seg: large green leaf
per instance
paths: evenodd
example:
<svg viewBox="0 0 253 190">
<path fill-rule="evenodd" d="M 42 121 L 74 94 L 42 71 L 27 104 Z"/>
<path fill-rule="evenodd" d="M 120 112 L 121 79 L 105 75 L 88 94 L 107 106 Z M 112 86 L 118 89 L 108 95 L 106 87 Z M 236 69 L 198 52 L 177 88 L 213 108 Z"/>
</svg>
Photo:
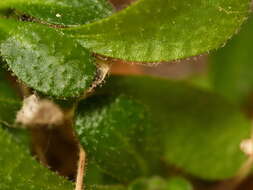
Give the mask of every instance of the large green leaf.
<svg viewBox="0 0 253 190">
<path fill-rule="evenodd" d="M 249 11 L 249 0 L 182 0 L 139 0 L 127 8 L 112 16 L 100 21 L 88 25 L 66 30 L 65 32 L 71 34 L 75 39 L 78 38 L 81 44 L 95 52 L 107 56 L 132 61 L 150 62 L 159 61 L 168 61 L 196 55 L 215 49 L 223 45 L 239 28 L 242 23 L 246 18 Z"/>
<path fill-rule="evenodd" d="M 71 190 L 74 188 L 72 183 L 57 175 L 51 172 L 46 168 L 45 168 L 32 158 L 24 147 L 17 144 L 13 138 L 7 132 L 0 128 L 0 145 L 1 149 L 0 156 L 0 165 L 1 163 L 0 172 L 0 189 L 7 190 L 60 190 L 58 189 L 65 190 Z"/>
<path fill-rule="evenodd" d="M 105 0 L 2 0 L 0 3 L 0 12 L 5 12 L 9 9 L 14 9 L 17 14 L 31 16 L 48 23 L 69 26 L 84 24 L 89 23 L 108 16 L 112 13 L 112 8 L 110 4 Z"/>
<path fill-rule="evenodd" d="M 149 173 L 150 165 L 149 161 L 151 160 L 155 162 L 154 158 L 156 154 L 155 149 L 151 154 L 150 147 L 142 146 L 148 142 L 152 144 L 152 137 L 147 135 L 147 130 L 150 126 L 145 107 L 130 99 L 124 96 L 112 97 L 108 97 L 104 96 L 103 98 L 95 97 L 90 98 L 80 104 L 77 111 L 77 115 L 75 125 L 76 130 L 81 142 L 88 154 L 90 159 L 94 160 L 102 170 L 123 182 L 128 182 L 139 176 L 144 176 Z M 143 158 L 145 154 L 147 158 Z M 146 139 L 147 136 L 151 139 Z"/>
<path fill-rule="evenodd" d="M 61 33 L 54 29 L 32 23 L 16 23 L 16 28 L 9 32 L 5 40 L 3 40 L 0 46 L 0 52 L 3 58 L 7 63 L 9 67 L 17 77 L 29 86 L 47 95 L 55 96 L 60 98 L 69 97 L 74 97 L 79 95 L 89 88 L 96 74 L 96 68 L 92 54 L 72 40 L 68 38 Z M 8 23 L 6 20 L 2 19 L 3 21 Z"/>
<path fill-rule="evenodd" d="M 143 156 L 144 163 L 150 164 L 148 159 L 155 154 L 167 162 L 195 176 L 206 179 L 212 180 L 228 178 L 234 176 L 245 161 L 246 157 L 240 150 L 239 146 L 242 140 L 250 136 L 250 124 L 238 110 L 237 107 L 232 105 L 219 96 L 214 94 L 197 89 L 184 84 L 146 77 L 112 77 L 101 90 L 96 93 L 101 95 L 88 100 L 83 105 L 79 111 L 76 123 L 77 131 L 80 137 L 81 142 L 89 151 L 90 155 L 95 157 L 103 161 L 102 169 L 111 168 L 105 172 L 111 172 L 115 176 L 125 175 L 131 169 L 131 165 L 136 161 L 135 157 L 123 156 L 115 153 L 107 156 L 106 153 L 113 153 L 107 148 L 111 148 L 114 152 L 121 151 L 123 155 L 130 151 L 134 151 L 142 156 L 141 150 L 145 147 L 152 149 L 162 149 L 163 153 L 158 152 Z M 139 144 L 139 149 L 129 148 L 122 151 L 121 148 L 123 138 L 128 138 L 130 142 L 135 143 L 134 137 L 139 140 L 137 133 L 131 133 L 134 135 L 129 138 L 129 132 L 143 129 L 143 131 L 155 130 L 151 133 L 141 134 L 154 140 L 148 146 L 145 141 Z M 141 114 L 139 106 L 121 106 L 119 97 L 123 96 L 137 102 L 147 109 L 148 115 L 144 116 L 146 122 L 140 123 L 137 119 Z M 106 99 L 105 96 L 117 97 L 113 104 Z M 121 133 L 121 138 L 114 137 L 116 132 Z M 135 175 L 141 175 L 137 166 Z M 135 120 L 138 121 L 135 125 L 130 123 Z M 97 106 L 100 102 L 107 102 Z M 108 164 L 108 157 L 112 160 Z M 129 169 L 125 170 L 127 164 Z"/>
<path fill-rule="evenodd" d="M 212 54 L 211 59 L 211 68 L 210 66 L 211 81 L 213 89 L 228 98 L 234 101 L 241 103 L 248 97 L 246 96 L 252 95 L 253 91 L 253 77 L 252 73 L 253 65 L 253 56 L 252 52 L 253 46 L 253 36 L 252 38 L 253 30 L 253 19 L 251 18 L 245 25 L 240 32 L 239 35 L 235 36 L 227 45 L 227 46 Z"/>
</svg>

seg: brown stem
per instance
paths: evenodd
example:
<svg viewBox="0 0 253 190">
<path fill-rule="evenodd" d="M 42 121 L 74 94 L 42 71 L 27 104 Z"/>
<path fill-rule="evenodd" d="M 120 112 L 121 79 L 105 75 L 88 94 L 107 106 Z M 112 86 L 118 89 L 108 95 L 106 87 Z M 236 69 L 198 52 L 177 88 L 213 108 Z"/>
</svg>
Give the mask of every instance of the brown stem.
<svg viewBox="0 0 253 190">
<path fill-rule="evenodd" d="M 75 190 L 84 190 L 84 183 L 83 183 L 85 171 L 86 155 L 84 149 L 80 146 L 79 158 L 78 165 L 76 180 L 76 183 Z"/>
</svg>

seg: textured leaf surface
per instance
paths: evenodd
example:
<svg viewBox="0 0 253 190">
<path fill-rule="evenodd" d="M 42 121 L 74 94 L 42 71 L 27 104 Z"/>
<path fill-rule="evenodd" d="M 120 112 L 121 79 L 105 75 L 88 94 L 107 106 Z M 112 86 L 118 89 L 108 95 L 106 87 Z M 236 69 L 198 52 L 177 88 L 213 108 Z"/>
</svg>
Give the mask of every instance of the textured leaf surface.
<svg viewBox="0 0 253 190">
<path fill-rule="evenodd" d="M 0 185 L 0 189 L 7 190 L 60 190 L 58 189 L 65 190 L 71 190 L 74 188 L 72 183 L 54 174 L 34 160 L 23 147 L 18 145 L 15 141 L 7 132 L 0 128 L 0 145 L 1 149 L 0 156 L 0 161 L 1 165 L 0 170 L 0 178 L 1 180 Z"/>
<path fill-rule="evenodd" d="M 161 158 L 191 174 L 202 178 L 211 180 L 228 178 L 234 176 L 247 157 L 241 152 L 239 147 L 242 140 L 250 136 L 250 124 L 237 109 L 236 107 L 227 102 L 222 98 L 214 94 L 193 88 L 182 83 L 177 83 L 164 80 L 145 77 L 112 77 L 103 88 L 99 92 L 101 101 L 105 99 L 106 95 L 117 96 L 121 94 L 134 100 L 143 105 L 151 114 L 145 117 L 148 122 L 153 126 L 148 129 L 157 129 L 156 133 L 152 132 L 151 136 L 156 142 L 153 141 L 148 147 L 158 147 L 164 150 L 164 154 L 157 153 Z M 109 129 L 115 127 L 118 132 L 123 130 L 111 121 L 113 120 L 124 125 L 136 117 L 124 117 L 121 115 L 127 115 L 128 108 L 116 115 L 114 110 L 121 109 L 116 103 L 113 110 L 108 109 L 109 104 L 98 107 L 93 104 L 99 100 L 95 99 L 82 108 L 88 111 L 82 111 L 77 118 L 77 125 L 78 133 L 85 148 L 87 144 L 91 147 L 97 147 L 102 153 L 98 158 L 106 160 L 107 158 L 105 154 L 109 151 L 105 148 L 112 147 L 118 149 L 122 143 L 115 137 Z M 121 164 L 113 166 L 109 164 L 110 170 L 115 175 L 123 175 L 124 162 L 133 163 L 127 157 L 124 159 L 117 154 L 110 154 L 110 159 L 114 159 L 113 163 L 119 163 Z M 102 134 L 109 135 L 112 143 L 103 140 Z M 135 125 L 132 125 L 127 132 L 121 133 L 125 136 L 134 129 Z M 97 150 L 90 148 L 90 154 L 97 154 Z M 131 113 L 139 113 L 138 108 L 136 112 L 130 107 Z M 103 162 L 104 169 L 108 163 Z M 93 135 L 89 132 L 97 133 L 97 135 Z M 146 147 L 144 142 L 141 146 Z M 145 156 L 146 160 L 150 156 Z M 116 170 L 121 167 L 121 171 Z M 128 148 L 126 151 L 132 150 Z"/>
<path fill-rule="evenodd" d="M 252 95 L 253 89 L 253 77 L 252 73 L 253 65 L 253 56 L 252 52 L 253 46 L 253 36 L 252 38 L 253 30 L 253 19 L 251 18 L 243 27 L 239 34 L 232 39 L 225 47 L 216 52 L 212 54 L 211 59 L 211 65 L 210 69 L 211 75 L 211 81 L 213 89 L 228 98 L 234 101 L 242 103 L 248 95 Z"/>
<path fill-rule="evenodd" d="M 145 107 L 130 99 L 123 96 L 119 96 L 117 97 L 103 97 L 102 99 L 98 97 L 90 98 L 80 104 L 78 109 L 75 126 L 81 142 L 91 159 L 95 161 L 96 163 L 102 170 L 123 182 L 127 182 L 139 176 L 147 175 L 149 172 L 149 159 L 142 157 L 150 151 L 149 147 L 143 146 L 147 140 L 145 136 L 147 129 L 150 125 L 147 118 L 148 118 Z M 149 157 L 151 160 L 154 156 L 150 153 Z M 154 155 L 157 152 L 153 151 Z M 150 144 L 152 141 L 150 138 Z"/>
<path fill-rule="evenodd" d="M 0 46 L 0 51 L 3 58 L 7 63 L 9 67 L 19 79 L 26 83 L 29 86 L 47 95 L 50 95 L 62 98 L 63 97 L 74 97 L 79 95 L 88 89 L 95 77 L 96 71 L 94 60 L 89 52 L 73 41 L 57 31 L 57 30 L 31 23 L 19 23 L 15 30 L 11 30 L 8 37 L 4 40 Z"/>
<path fill-rule="evenodd" d="M 133 61 L 149 62 L 160 61 L 168 61 L 187 57 L 203 53 L 219 47 L 227 41 L 235 32 L 246 18 L 249 10 L 249 0 L 186 0 L 182 1 L 176 0 L 138 0 L 138 1 L 122 11 L 110 17 L 98 22 L 66 31 L 66 33 L 72 34 L 74 38 L 78 38 L 81 44 L 97 53 L 116 58 Z"/>
<path fill-rule="evenodd" d="M 0 3 L 0 12 L 3 12 L 9 9 L 15 9 L 16 13 L 21 15 L 23 14 L 31 16 L 48 23 L 62 25 L 77 25 L 89 23 L 102 18 L 109 16 L 112 12 L 112 8 L 110 4 L 105 0 L 46 0 L 2 0 Z"/>
</svg>

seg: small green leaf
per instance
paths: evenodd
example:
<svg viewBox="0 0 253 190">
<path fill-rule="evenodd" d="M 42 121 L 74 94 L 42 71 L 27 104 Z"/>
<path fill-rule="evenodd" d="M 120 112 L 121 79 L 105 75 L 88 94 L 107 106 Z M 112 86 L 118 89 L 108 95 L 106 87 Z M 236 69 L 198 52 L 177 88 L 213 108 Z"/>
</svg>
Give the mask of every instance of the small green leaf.
<svg viewBox="0 0 253 190">
<path fill-rule="evenodd" d="M 213 89 L 231 100 L 239 103 L 243 103 L 248 96 L 252 95 L 253 91 L 253 77 L 252 73 L 253 65 L 252 61 L 253 57 L 252 51 L 253 47 L 252 39 L 253 40 L 252 33 L 253 35 L 253 19 L 251 18 L 245 25 L 240 32 L 239 35 L 235 36 L 225 47 L 216 52 L 212 54 L 210 62 L 211 62 L 210 70 L 211 74 L 210 76 Z"/>
<path fill-rule="evenodd" d="M 48 23 L 61 25 L 68 26 L 78 25 L 90 23 L 108 16 L 112 14 L 112 8 L 110 4 L 105 0 L 46 0 L 4 0 L 0 2 L 0 12 L 5 12 L 9 9 L 14 9 L 18 14 L 22 15 L 23 14 L 31 16 Z"/>
<path fill-rule="evenodd" d="M 58 189 L 65 190 L 71 190 L 74 188 L 72 183 L 57 175 L 51 172 L 46 168 L 45 168 L 32 158 L 24 147 L 17 144 L 13 138 L 4 130 L 0 126 L 0 148 L 1 146 L 0 159 L 1 166 L 0 169 L 0 177 L 1 181 L 0 185 L 0 189 L 7 190 L 60 190 Z"/>
<path fill-rule="evenodd" d="M 74 37 L 72 38 L 78 38 L 81 44 L 95 52 L 107 56 L 131 61 L 150 62 L 154 62 L 167 61 L 184 58 L 200 54 L 222 46 L 239 28 L 248 15 L 250 0 L 186 0 L 182 1 L 178 0 L 139 0 L 127 8 L 109 17 L 98 22 L 72 29 L 64 30 Z"/>
<path fill-rule="evenodd" d="M 240 150 L 240 144 L 243 139 L 250 137 L 251 128 L 250 123 L 240 112 L 237 107 L 231 104 L 219 96 L 184 84 L 160 79 L 155 79 L 147 77 L 112 77 L 101 90 L 97 91 L 98 96 L 81 105 L 76 122 L 77 132 L 84 147 L 88 149 L 89 155 L 101 160 L 100 167 L 111 173 L 115 176 L 127 176 L 126 173 L 130 171 L 131 167 L 136 161 L 135 156 L 130 157 L 128 151 L 135 150 L 135 154 L 144 155 L 141 151 L 144 147 L 149 147 L 151 150 L 162 149 L 154 154 L 159 154 L 159 158 L 152 158 L 153 154 L 151 153 L 142 157 L 143 163 L 147 163 L 148 167 L 150 157 L 157 162 L 162 159 L 168 163 L 180 168 L 186 172 L 204 179 L 213 180 L 229 178 L 235 176 L 237 172 L 247 158 Z M 120 149 L 125 144 L 121 141 L 125 138 L 134 144 L 139 137 L 138 133 L 133 132 L 137 130 L 141 130 L 146 132 L 142 138 L 148 137 L 153 140 L 151 144 L 146 144 L 149 140 L 141 142 L 138 149 Z M 105 98 L 105 96 L 130 98 L 130 102 L 124 106 L 124 101 L 116 98 L 114 103 L 110 102 Z M 143 115 L 141 120 L 135 120 L 144 112 L 140 112 L 141 105 L 146 108 L 147 115 Z M 144 174 L 139 172 L 139 167 L 135 167 L 135 171 L 134 176 Z M 138 102 L 139 106 L 128 106 L 133 101 Z M 116 132 L 121 134 L 120 138 L 115 137 Z M 95 107 L 100 101 L 106 102 Z M 151 128 L 155 132 L 148 133 Z M 120 150 L 121 154 L 115 154 Z M 152 175 L 156 175 L 155 171 Z"/>
<path fill-rule="evenodd" d="M 17 77 L 29 86 L 42 93 L 60 98 L 73 97 L 79 96 L 82 93 L 89 88 L 96 74 L 96 68 L 93 57 L 88 51 L 72 40 L 68 38 L 58 31 L 54 29 L 42 26 L 32 23 L 19 23 L 15 30 L 11 30 L 8 35 L 7 39 L 4 40 L 0 46 L 0 52 L 3 58 L 7 63 L 9 67 Z"/>
</svg>

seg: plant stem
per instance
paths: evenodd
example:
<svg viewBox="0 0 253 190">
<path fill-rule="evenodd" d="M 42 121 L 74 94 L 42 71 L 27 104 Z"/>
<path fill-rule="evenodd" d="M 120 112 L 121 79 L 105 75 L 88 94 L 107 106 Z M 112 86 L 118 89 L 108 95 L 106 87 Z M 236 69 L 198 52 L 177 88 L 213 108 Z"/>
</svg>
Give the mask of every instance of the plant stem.
<svg viewBox="0 0 253 190">
<path fill-rule="evenodd" d="M 79 151 L 80 149 L 79 156 L 78 167 L 77 171 L 76 182 L 75 190 L 84 190 L 84 182 L 83 184 L 85 171 L 86 155 L 84 149 L 83 149 L 80 144 L 79 148 L 80 146 Z"/>
</svg>

